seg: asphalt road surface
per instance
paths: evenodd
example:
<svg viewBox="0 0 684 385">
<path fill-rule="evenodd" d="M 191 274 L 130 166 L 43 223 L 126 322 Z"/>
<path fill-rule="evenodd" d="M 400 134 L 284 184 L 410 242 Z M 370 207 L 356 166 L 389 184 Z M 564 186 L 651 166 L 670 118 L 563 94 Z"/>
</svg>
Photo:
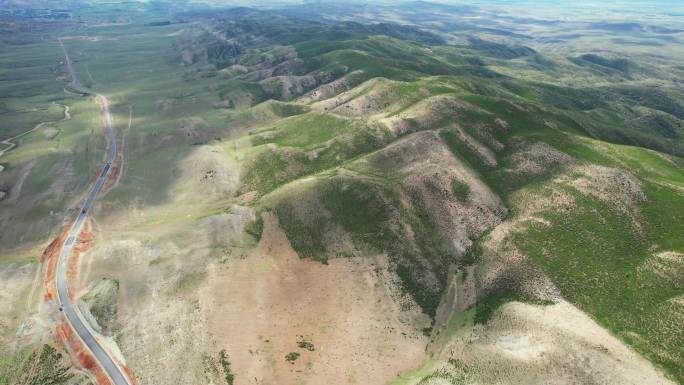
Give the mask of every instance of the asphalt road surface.
<svg viewBox="0 0 684 385">
<path fill-rule="evenodd" d="M 108 149 L 105 164 L 100 172 L 96 181 L 90 190 L 84 202 L 81 207 L 77 218 L 70 229 L 62 247 L 57 262 L 56 283 L 60 308 L 69 323 L 91 352 L 93 356 L 108 376 L 114 385 L 131 385 L 131 383 L 121 368 L 104 348 L 99 343 L 86 325 L 86 321 L 82 317 L 81 313 L 76 309 L 69 296 L 67 276 L 67 265 L 68 257 L 72 251 L 75 242 L 78 238 L 84 223 L 93 205 L 98 194 L 108 178 L 117 155 L 116 139 L 109 107 L 109 102 L 107 98 L 88 89 L 81 84 L 75 74 L 72 64 L 65 47 L 60 40 L 71 79 L 70 87 L 81 93 L 91 95 L 97 98 L 106 127 L 106 133 L 108 137 Z"/>
</svg>

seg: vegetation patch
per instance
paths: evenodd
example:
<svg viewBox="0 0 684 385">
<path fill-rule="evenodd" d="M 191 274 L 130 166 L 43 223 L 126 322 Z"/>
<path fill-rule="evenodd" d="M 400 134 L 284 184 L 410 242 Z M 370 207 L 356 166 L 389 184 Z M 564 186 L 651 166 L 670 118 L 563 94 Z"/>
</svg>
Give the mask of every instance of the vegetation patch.
<svg viewBox="0 0 684 385">
<path fill-rule="evenodd" d="M 302 349 L 304 349 L 308 351 L 315 351 L 315 348 L 313 343 L 303 338 L 302 338 L 297 342 L 297 346 Z"/>
<path fill-rule="evenodd" d="M 386 195 L 390 195 L 389 191 L 375 184 L 367 182 L 351 179 L 333 178 L 323 185 L 320 192 L 320 198 L 322 203 L 334 219 L 338 223 L 359 242 L 377 246 L 381 250 L 385 250 L 391 241 L 391 237 L 387 230 L 387 223 L 391 214 Z"/>
<path fill-rule="evenodd" d="M 0 383 L 5 384 L 40 385 L 55 385 L 70 384 L 75 376 L 66 365 L 68 362 L 63 355 L 50 345 L 44 344 L 43 346 L 35 349 L 26 349 L 20 352 L 12 358 L 8 360 L 4 357 L 0 363 Z"/>
<path fill-rule="evenodd" d="M 606 205 L 577 193 L 575 197 L 577 208 L 570 213 L 549 212 L 543 216 L 553 224 L 549 227 L 535 222 L 530 223 L 526 232 L 520 234 L 516 239 L 517 246 L 537 264 L 545 270 L 565 297 L 593 316 L 600 323 L 634 346 L 641 352 L 666 368 L 679 379 L 684 378 L 684 354 L 680 348 L 684 341 L 676 320 L 678 316 L 669 303 L 684 294 L 684 290 L 675 282 L 661 279 L 654 273 L 639 268 L 657 250 L 684 251 L 684 240 L 670 235 L 683 230 L 684 222 L 681 215 L 684 211 L 681 195 L 674 194 L 670 189 L 647 184 L 649 201 L 644 209 L 647 217 L 644 222 L 645 232 L 636 231 L 630 219 Z"/>
<path fill-rule="evenodd" d="M 202 282 L 206 279 L 206 272 L 192 272 L 184 275 L 177 280 L 175 287 L 175 291 L 178 293 L 190 292 L 198 288 Z"/>
<path fill-rule="evenodd" d="M 498 308 L 508 302 L 520 302 L 537 305 L 551 305 L 555 303 L 550 300 L 541 300 L 527 297 L 515 292 L 512 292 L 494 292 L 479 300 L 474 306 L 475 310 L 474 321 L 477 324 L 486 324 Z"/>
<path fill-rule="evenodd" d="M 285 357 L 286 361 L 290 362 L 292 364 L 300 357 L 300 353 L 296 352 L 289 352 Z"/>
<path fill-rule="evenodd" d="M 460 201 L 465 202 L 467 201 L 470 195 L 470 186 L 464 182 L 454 178 L 452 181 L 452 192 Z"/>
<path fill-rule="evenodd" d="M 288 163 L 280 152 L 274 149 L 266 149 L 249 162 L 246 167 L 246 171 L 243 177 L 243 181 L 248 188 L 248 190 L 255 189 L 264 194 L 274 189 L 288 180 L 287 173 Z"/>
<path fill-rule="evenodd" d="M 481 258 L 483 253 L 482 240 L 478 240 L 471 245 L 466 251 L 463 257 L 463 263 L 467 265 L 474 265 L 479 262 Z"/>
<path fill-rule="evenodd" d="M 329 237 L 341 229 L 353 239 L 356 249 L 389 254 L 393 268 L 399 276 L 404 290 L 414 298 L 426 314 L 434 317 L 446 280 L 446 267 L 457 258 L 442 237 L 417 190 L 407 192 L 402 188 L 391 188 L 380 182 L 339 176 L 319 180 L 315 186 L 315 197 L 324 210 L 311 208 L 303 209 L 296 204 L 306 205 L 301 198 L 295 199 L 286 198 L 275 205 L 274 210 L 282 227 L 295 250 L 300 256 L 326 262 L 330 256 L 335 256 L 341 251 L 329 248 Z M 399 199 L 399 194 L 407 194 L 411 205 L 405 206 Z"/>
<path fill-rule="evenodd" d="M 306 220 L 299 217 L 296 212 L 296 208 L 290 202 L 282 202 L 274 207 L 273 211 L 278 218 L 279 224 L 286 234 L 293 248 L 301 257 L 314 259 L 327 264 L 327 248 L 324 238 L 330 222 L 319 215 L 314 215 Z"/>
<path fill-rule="evenodd" d="M 260 214 L 257 214 L 257 218 L 253 221 L 246 225 L 245 230 L 248 234 L 254 238 L 257 242 L 261 240 L 262 235 L 264 226 L 263 220 Z"/>
<path fill-rule="evenodd" d="M 306 140 L 310 149 L 302 147 L 269 147 L 260 152 L 245 165 L 246 170 L 243 180 L 247 190 L 258 190 L 260 195 L 264 195 L 289 182 L 302 177 L 334 168 L 355 157 L 368 153 L 381 147 L 389 142 L 389 133 L 382 126 L 361 124 L 346 119 L 334 118 L 330 122 L 339 122 L 348 126 L 338 129 L 325 128 L 326 137 L 319 137 L 315 140 L 324 140 L 326 142 Z M 258 134 L 264 143 L 274 143 L 278 140 L 271 130 Z M 318 130 L 315 126 L 304 126 L 311 130 Z M 335 133 L 332 137 L 328 138 L 328 133 Z"/>
<path fill-rule="evenodd" d="M 119 281 L 113 278 L 104 277 L 90 285 L 88 292 L 82 297 L 82 301 L 88 305 L 90 313 L 94 316 L 103 334 L 108 335 L 111 333 L 112 329 L 116 328 L 116 320 L 118 308 Z"/>
<path fill-rule="evenodd" d="M 231 365 L 228 356 L 225 349 L 219 352 L 219 363 L 223 371 L 225 380 L 227 385 L 233 385 L 235 377 L 231 369 Z"/>
<path fill-rule="evenodd" d="M 268 143 L 274 143 L 282 146 L 308 149 L 317 147 L 337 136 L 347 133 L 354 129 L 354 123 L 352 120 L 335 117 L 330 115 L 311 112 L 303 115 L 296 116 L 283 120 L 275 126 L 266 129 L 251 137 L 252 143 L 256 145 Z"/>
<path fill-rule="evenodd" d="M 472 168 L 476 170 L 487 170 L 484 166 L 482 161 L 474 150 L 467 145 L 464 141 L 462 141 L 456 133 L 450 130 L 444 130 L 439 133 L 449 148 L 456 157 L 463 160 Z"/>
</svg>

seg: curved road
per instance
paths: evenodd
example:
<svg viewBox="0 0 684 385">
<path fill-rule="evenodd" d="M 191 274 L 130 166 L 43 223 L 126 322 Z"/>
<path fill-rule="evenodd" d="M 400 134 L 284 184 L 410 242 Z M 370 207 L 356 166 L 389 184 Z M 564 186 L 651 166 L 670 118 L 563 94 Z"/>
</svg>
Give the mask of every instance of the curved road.
<svg viewBox="0 0 684 385">
<path fill-rule="evenodd" d="M 95 183 L 91 188 L 79 212 L 77 219 L 72 225 L 62 246 L 57 262 L 56 283 L 60 308 L 71 326 L 91 352 L 94 357 L 114 385 L 132 385 L 122 369 L 104 348 L 100 344 L 87 326 L 85 321 L 70 298 L 67 277 L 67 260 L 80 233 L 84 222 L 99 192 L 105 184 L 117 155 L 116 139 L 109 107 L 109 101 L 105 96 L 96 93 L 83 86 L 77 78 L 64 44 L 59 40 L 63 50 L 67 67 L 71 78 L 70 87 L 76 91 L 85 94 L 95 96 L 99 103 L 106 127 L 106 132 L 108 139 L 108 149 L 105 164 L 99 174 Z"/>
</svg>

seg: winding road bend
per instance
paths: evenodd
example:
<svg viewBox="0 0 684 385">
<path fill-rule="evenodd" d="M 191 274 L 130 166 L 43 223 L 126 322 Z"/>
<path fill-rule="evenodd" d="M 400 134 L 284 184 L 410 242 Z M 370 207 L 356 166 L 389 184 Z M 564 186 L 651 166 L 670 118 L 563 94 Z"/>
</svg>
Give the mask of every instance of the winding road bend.
<svg viewBox="0 0 684 385">
<path fill-rule="evenodd" d="M 106 128 L 106 134 L 108 138 L 108 147 L 105 164 L 101 170 L 94 184 L 89 191 L 75 221 L 72 225 L 63 244 L 57 261 L 56 284 L 60 309 L 64 314 L 69 324 L 91 352 L 93 357 L 99 364 L 114 385 L 132 385 L 131 381 L 116 361 L 101 345 L 88 327 L 82 315 L 70 298 L 67 277 L 67 260 L 80 233 L 90 210 L 98 194 L 104 185 L 111 171 L 117 155 L 117 148 L 116 139 L 109 107 L 109 101 L 105 96 L 94 92 L 82 85 L 76 76 L 74 68 L 64 45 L 60 38 L 59 42 L 64 52 L 65 62 L 71 77 L 70 87 L 80 93 L 94 96 L 101 107 L 101 111 Z"/>
</svg>

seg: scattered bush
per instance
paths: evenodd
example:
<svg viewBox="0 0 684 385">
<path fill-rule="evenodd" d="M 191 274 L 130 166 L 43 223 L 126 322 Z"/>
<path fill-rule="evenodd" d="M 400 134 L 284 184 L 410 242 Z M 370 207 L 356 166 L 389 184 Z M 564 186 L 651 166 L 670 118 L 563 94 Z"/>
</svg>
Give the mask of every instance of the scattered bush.
<svg viewBox="0 0 684 385">
<path fill-rule="evenodd" d="M 470 195 L 470 188 L 468 184 L 457 179 L 452 179 L 452 192 L 459 200 L 463 202 L 467 201 Z"/>
<path fill-rule="evenodd" d="M 297 342 L 298 347 L 302 349 L 305 349 L 309 351 L 314 351 L 315 349 L 314 344 L 311 342 L 303 338 Z"/>
<path fill-rule="evenodd" d="M 296 352 L 289 352 L 285 357 L 286 360 L 291 363 L 294 364 L 294 360 L 295 361 L 300 357 L 300 353 Z"/>
<path fill-rule="evenodd" d="M 227 354 L 225 350 L 221 350 L 219 353 L 219 362 L 224 371 L 226 383 L 228 385 L 233 385 L 234 383 L 234 374 L 232 373 L 231 366 L 230 362 L 229 362 Z"/>
<path fill-rule="evenodd" d="M 257 217 L 257 219 L 251 222 L 245 227 L 245 231 L 257 241 L 257 242 L 261 240 L 262 235 L 263 231 L 263 220 L 259 214 Z"/>
</svg>

